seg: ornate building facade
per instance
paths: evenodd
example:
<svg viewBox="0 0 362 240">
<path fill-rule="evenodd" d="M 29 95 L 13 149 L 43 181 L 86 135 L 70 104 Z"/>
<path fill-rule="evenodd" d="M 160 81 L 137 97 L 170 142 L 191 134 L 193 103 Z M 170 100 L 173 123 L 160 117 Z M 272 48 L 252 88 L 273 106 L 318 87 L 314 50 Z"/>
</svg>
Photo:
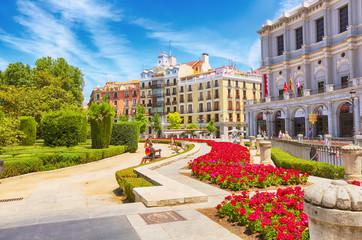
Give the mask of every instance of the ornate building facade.
<svg viewBox="0 0 362 240">
<path fill-rule="evenodd" d="M 335 137 L 346 137 L 354 135 L 361 127 L 360 113 L 361 109 L 362 85 L 362 1 L 356 0 L 309 0 L 288 11 L 283 12 L 282 16 L 273 21 L 268 20 L 259 32 L 261 40 L 261 72 L 267 78 L 263 82 L 263 103 L 250 102 L 246 109 L 246 117 L 249 124 L 249 135 L 255 135 L 262 131 L 267 130 L 268 136 L 281 130 L 293 136 L 300 134 L 306 135 L 311 127 L 315 136 L 329 134 Z M 317 122 L 311 124 L 309 120 L 309 113 L 317 113 Z"/>
</svg>

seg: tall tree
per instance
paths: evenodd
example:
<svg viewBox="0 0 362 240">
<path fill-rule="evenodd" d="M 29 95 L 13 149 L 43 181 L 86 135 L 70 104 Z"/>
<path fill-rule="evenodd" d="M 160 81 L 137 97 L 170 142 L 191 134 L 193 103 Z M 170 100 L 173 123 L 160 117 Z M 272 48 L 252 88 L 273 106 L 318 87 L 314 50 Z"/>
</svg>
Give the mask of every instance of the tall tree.
<svg viewBox="0 0 362 240">
<path fill-rule="evenodd" d="M 170 123 L 171 124 L 167 127 L 170 129 L 180 129 L 181 127 L 181 122 L 182 120 L 178 112 L 173 112 L 175 113 L 168 113 L 168 120 Z"/>
<path fill-rule="evenodd" d="M 147 127 L 148 120 L 147 119 L 144 114 L 145 112 L 145 107 L 142 105 L 140 105 L 136 107 L 136 113 L 134 117 L 135 121 L 138 125 L 140 129 L 140 133 L 144 133 L 146 131 Z"/>
<path fill-rule="evenodd" d="M 74 97 L 77 102 L 78 102 L 80 106 L 83 100 L 82 90 L 84 86 L 83 74 L 78 68 L 68 64 L 66 60 L 63 58 L 52 59 L 51 57 L 45 57 L 38 59 L 35 63 L 36 67 L 34 68 L 38 71 L 42 71 L 46 72 L 50 74 L 54 77 L 60 78 L 61 82 L 62 82 L 61 87 L 65 90 L 70 92 Z"/>
<path fill-rule="evenodd" d="M 152 115 L 151 122 L 151 129 L 157 133 L 158 133 L 163 129 L 161 123 L 160 117 L 158 113 L 156 113 L 153 117 Z"/>
<path fill-rule="evenodd" d="M 215 132 L 216 130 L 217 132 L 217 128 L 214 126 L 214 122 L 212 119 L 208 124 L 208 125 L 204 127 L 211 133 Z"/>
<path fill-rule="evenodd" d="M 16 63 L 10 63 L 3 73 L 1 74 L 0 75 L 1 79 L 0 81 L 1 85 L 14 85 L 15 87 L 28 86 L 35 86 L 35 82 L 36 82 L 33 69 L 28 65 L 24 65 L 21 61 Z"/>
</svg>

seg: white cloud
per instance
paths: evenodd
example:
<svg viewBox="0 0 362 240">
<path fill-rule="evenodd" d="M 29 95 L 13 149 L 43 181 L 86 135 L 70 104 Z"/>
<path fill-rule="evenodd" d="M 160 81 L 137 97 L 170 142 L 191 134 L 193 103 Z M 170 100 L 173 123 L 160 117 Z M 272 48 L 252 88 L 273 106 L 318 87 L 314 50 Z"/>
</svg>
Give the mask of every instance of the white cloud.
<svg viewBox="0 0 362 240">
<path fill-rule="evenodd" d="M 258 69 L 260 67 L 261 55 L 261 43 L 260 39 L 257 39 L 253 44 L 250 49 L 249 52 L 248 59 L 248 63 L 250 67 L 254 69 Z"/>
<path fill-rule="evenodd" d="M 50 56 L 54 58 L 63 57 L 71 64 L 80 68 L 85 76 L 87 96 L 89 96 L 91 88 L 99 84 L 104 85 L 107 76 L 107 81 L 118 81 L 131 80 L 138 77 L 139 70 L 135 65 L 136 59 L 133 54 L 133 50 L 125 36 L 121 36 L 117 33 L 112 32 L 109 25 L 122 20 L 122 16 L 120 11 L 114 11 L 112 5 L 93 0 L 79 0 L 75 1 L 69 0 L 58 1 L 54 0 L 44 1 L 35 3 L 29 0 L 18 0 L 17 3 L 19 14 L 13 19 L 23 27 L 24 31 L 18 35 L 12 35 L 5 32 L 0 29 L 0 40 L 6 43 L 15 49 L 31 54 L 37 58 L 45 56 Z M 81 37 L 77 31 L 80 26 L 85 26 L 82 30 L 86 32 L 89 37 L 87 40 L 93 43 L 94 47 L 93 49 L 83 44 Z"/>
<path fill-rule="evenodd" d="M 9 63 L 4 59 L 0 57 L 0 70 L 4 71 L 7 67 Z"/>
<path fill-rule="evenodd" d="M 280 0 L 279 5 L 279 10 L 275 13 L 274 18 L 275 19 L 281 16 L 283 12 L 291 9 L 295 7 L 303 2 L 303 0 Z"/>
</svg>

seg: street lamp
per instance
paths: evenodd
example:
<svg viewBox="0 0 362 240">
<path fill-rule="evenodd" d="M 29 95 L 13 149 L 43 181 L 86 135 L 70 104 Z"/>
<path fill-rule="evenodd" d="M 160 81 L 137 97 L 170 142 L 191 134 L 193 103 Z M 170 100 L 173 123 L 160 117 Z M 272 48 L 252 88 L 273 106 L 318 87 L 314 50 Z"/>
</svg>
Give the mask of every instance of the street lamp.
<svg viewBox="0 0 362 240">
<path fill-rule="evenodd" d="M 353 89 L 349 92 L 352 103 L 352 115 L 353 129 L 352 127 L 353 131 L 352 136 L 355 135 L 355 124 L 354 113 L 355 109 L 354 100 L 356 97 L 356 91 L 357 90 Z"/>
</svg>

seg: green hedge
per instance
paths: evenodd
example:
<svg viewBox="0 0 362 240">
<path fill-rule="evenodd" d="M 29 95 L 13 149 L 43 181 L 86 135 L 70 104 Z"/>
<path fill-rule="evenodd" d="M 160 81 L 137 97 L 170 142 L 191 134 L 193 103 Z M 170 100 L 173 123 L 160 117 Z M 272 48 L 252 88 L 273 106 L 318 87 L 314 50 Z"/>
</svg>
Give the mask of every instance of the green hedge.
<svg viewBox="0 0 362 240">
<path fill-rule="evenodd" d="M 340 179 L 344 177 L 344 166 L 335 166 L 331 164 L 319 162 L 297 158 L 281 150 L 276 148 L 271 148 L 271 155 L 272 159 L 277 167 L 281 167 L 285 169 L 292 169 L 299 170 L 303 173 L 305 172 L 309 174 L 309 175 L 327 178 L 332 179 Z"/>
<path fill-rule="evenodd" d="M 132 153 L 136 152 L 138 148 L 139 136 L 139 128 L 137 124 L 132 122 L 118 122 L 113 125 L 111 140 L 111 144 L 114 145 L 124 145 L 128 146 L 128 150 Z"/>
<path fill-rule="evenodd" d="M 81 126 L 80 127 L 79 142 L 86 142 L 88 133 L 88 125 L 87 116 L 84 115 L 80 117 Z"/>
<path fill-rule="evenodd" d="M 3 112 L 3 111 L 0 110 L 0 120 L 5 118 L 5 116 Z"/>
<path fill-rule="evenodd" d="M 127 146 L 111 146 L 106 149 L 88 149 L 84 147 L 75 149 L 70 149 L 70 151 L 66 151 L 63 149 L 58 152 L 46 152 L 36 151 L 32 154 L 28 153 L 14 154 L 1 155 L 1 158 L 4 159 L 4 173 L 0 174 L 0 178 L 4 178 L 38 171 L 58 169 L 61 168 L 95 161 L 106 158 L 121 154 L 127 151 Z"/>
<path fill-rule="evenodd" d="M 42 132 L 44 140 L 44 144 L 47 146 L 66 146 L 68 147 L 75 146 L 78 144 L 81 132 L 82 120 L 81 120 L 84 116 L 80 113 L 75 112 L 70 110 L 61 110 L 57 111 L 51 112 L 44 114 L 42 121 Z"/>
<path fill-rule="evenodd" d="M 30 146 L 34 144 L 36 140 L 36 137 L 37 125 L 35 120 L 34 117 L 28 116 L 21 116 L 23 117 L 19 117 L 20 125 L 20 129 L 23 133 L 24 131 L 25 136 L 22 140 L 21 145 Z"/>
<path fill-rule="evenodd" d="M 138 176 L 136 173 L 134 173 L 133 169 L 139 167 L 139 165 L 131 167 L 121 170 L 120 170 L 115 173 L 116 179 L 120 187 L 123 191 L 123 194 L 130 200 L 134 202 L 135 201 L 135 197 L 133 193 L 133 188 L 154 186 L 154 185 L 143 178 Z M 192 150 L 195 146 L 196 145 L 190 144 L 189 144 L 187 149 L 183 152 L 169 157 L 174 157 Z M 167 159 L 168 158 L 166 158 L 154 161 L 143 164 L 141 166 L 150 164 L 159 161 Z M 157 140 L 163 143 L 166 143 L 163 141 L 170 142 L 170 140 L 169 140 Z M 141 142 L 145 142 L 145 140 L 140 140 Z M 181 141 L 177 143 L 181 145 Z"/>
<path fill-rule="evenodd" d="M 92 148 L 97 149 L 107 148 L 110 144 L 113 122 L 113 118 L 114 120 L 115 113 L 113 109 L 107 101 L 106 101 L 101 104 L 92 103 L 88 111 L 91 127 Z"/>
</svg>

